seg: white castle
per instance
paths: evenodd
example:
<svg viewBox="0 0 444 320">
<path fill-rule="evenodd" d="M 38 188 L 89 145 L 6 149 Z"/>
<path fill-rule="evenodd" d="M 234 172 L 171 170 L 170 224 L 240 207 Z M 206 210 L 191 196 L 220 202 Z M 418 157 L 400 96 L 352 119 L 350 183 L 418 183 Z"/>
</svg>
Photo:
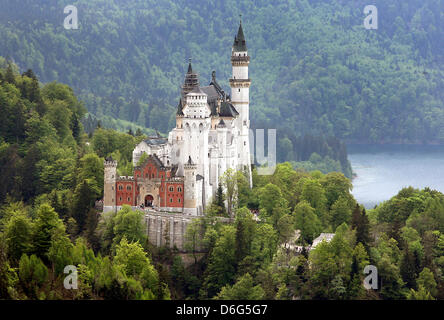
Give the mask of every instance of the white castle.
<svg viewBox="0 0 444 320">
<path fill-rule="evenodd" d="M 232 67 L 232 76 L 229 80 L 232 95 L 227 95 L 216 80 L 216 72 L 212 71 L 212 80 L 208 86 L 200 86 L 198 76 L 192 69 L 191 60 L 189 63 L 176 113 L 176 126 L 169 134 L 167 139 L 159 136 L 148 138 L 136 146 L 133 152 L 134 177 L 116 177 L 116 162 L 108 157 L 105 161 L 104 211 L 117 210 L 123 203 L 135 206 L 152 206 L 160 211 L 179 212 L 192 215 L 202 215 L 217 190 L 220 178 L 229 168 L 244 171 L 251 181 L 251 167 L 249 137 L 249 89 L 251 82 L 248 73 L 249 58 L 241 22 L 232 47 L 231 61 Z M 145 152 L 149 157 L 142 164 L 138 161 Z"/>
</svg>

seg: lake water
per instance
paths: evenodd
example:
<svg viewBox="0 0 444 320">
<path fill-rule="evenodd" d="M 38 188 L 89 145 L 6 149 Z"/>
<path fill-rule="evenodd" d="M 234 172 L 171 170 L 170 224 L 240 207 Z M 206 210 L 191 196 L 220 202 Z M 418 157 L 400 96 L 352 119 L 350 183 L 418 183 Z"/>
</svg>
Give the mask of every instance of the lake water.
<svg viewBox="0 0 444 320">
<path fill-rule="evenodd" d="M 353 171 L 357 176 L 353 180 L 353 194 L 356 200 L 367 208 L 372 208 L 377 204 L 394 196 L 404 187 L 412 186 L 416 188 L 420 188 L 429 187 L 444 193 L 444 146 L 422 146 L 378 145 L 348 145 L 347 148 Z"/>
</svg>

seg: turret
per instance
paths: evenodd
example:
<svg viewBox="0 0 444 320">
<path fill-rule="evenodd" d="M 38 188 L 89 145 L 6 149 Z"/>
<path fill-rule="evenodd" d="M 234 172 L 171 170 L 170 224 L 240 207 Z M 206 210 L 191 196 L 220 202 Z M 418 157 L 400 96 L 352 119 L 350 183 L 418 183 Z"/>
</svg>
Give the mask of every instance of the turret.
<svg viewBox="0 0 444 320">
<path fill-rule="evenodd" d="M 229 80 L 231 89 L 231 102 L 239 114 L 239 116 L 236 120 L 236 125 L 239 137 L 238 142 L 238 170 L 246 170 L 250 177 L 250 187 L 252 183 L 251 178 L 251 167 L 249 139 L 249 130 L 250 126 L 249 113 L 249 90 L 251 82 L 249 75 L 248 68 L 250 60 L 247 50 L 246 42 L 242 26 L 242 21 L 240 21 L 238 32 L 233 42 L 231 59 L 232 67 L 232 78 Z"/>
<path fill-rule="evenodd" d="M 115 209 L 116 205 L 116 192 L 115 187 L 116 189 L 117 169 L 117 161 L 113 160 L 111 156 L 104 159 L 104 206 L 103 211 L 105 212 L 110 211 Z"/>
<path fill-rule="evenodd" d="M 184 213 L 196 215 L 197 213 L 196 207 L 197 205 L 197 188 L 196 181 L 197 169 L 197 165 L 192 160 L 190 155 L 188 161 L 183 165 L 184 173 Z"/>
</svg>

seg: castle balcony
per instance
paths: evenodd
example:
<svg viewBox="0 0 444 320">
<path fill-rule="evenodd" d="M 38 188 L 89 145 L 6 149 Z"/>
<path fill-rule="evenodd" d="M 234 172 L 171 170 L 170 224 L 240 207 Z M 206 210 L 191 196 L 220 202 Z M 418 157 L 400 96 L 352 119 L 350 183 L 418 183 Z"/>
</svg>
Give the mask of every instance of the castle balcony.
<svg viewBox="0 0 444 320">
<path fill-rule="evenodd" d="M 231 78 L 229 79 L 230 87 L 249 87 L 251 83 L 251 79 L 235 79 Z"/>
<path fill-rule="evenodd" d="M 246 56 L 231 56 L 231 62 L 249 62 L 250 60 L 250 56 L 244 55 Z"/>
</svg>

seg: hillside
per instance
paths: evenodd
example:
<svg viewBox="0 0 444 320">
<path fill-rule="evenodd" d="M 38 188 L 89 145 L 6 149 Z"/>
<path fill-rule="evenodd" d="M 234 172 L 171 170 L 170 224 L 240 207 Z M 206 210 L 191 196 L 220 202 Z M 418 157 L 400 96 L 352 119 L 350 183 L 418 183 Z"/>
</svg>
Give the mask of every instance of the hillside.
<svg viewBox="0 0 444 320">
<path fill-rule="evenodd" d="M 125 205 L 117 212 L 102 213 L 97 211 L 94 201 L 102 198 L 104 181 L 104 158 L 110 155 L 119 162 L 118 174 L 131 172 L 131 156 L 134 146 L 147 136 L 134 136 L 109 129 L 97 128 L 92 135 L 85 134 L 79 120 L 85 113 L 84 107 L 69 86 L 54 81 L 39 88 L 39 80 L 31 70 L 19 75 L 13 65 L 0 69 L 0 113 L 5 118 L 0 124 L 0 299 L 33 300 L 79 300 L 222 299 L 226 300 L 375 299 L 444 299 L 444 194 L 428 189 L 404 188 L 394 197 L 367 213 L 356 201 L 351 193 L 352 184 L 343 174 L 295 171 L 289 163 L 278 164 L 273 175 L 259 175 L 253 169 L 253 189 L 249 188 L 248 179 L 240 172 L 227 171 L 223 183 L 203 217 L 194 220 L 186 230 L 185 243 L 188 253 L 181 253 L 174 247 L 155 247 L 148 241 L 143 217 L 145 213 Z M 375 265 L 382 280 L 381 287 L 374 291 L 364 289 L 364 266 Z M 76 266 L 78 274 L 78 290 L 65 290 L 65 266 Z M 218 217 L 227 217 L 228 208 L 223 200 L 231 198 L 234 221 L 222 223 Z M 311 247 L 320 233 L 335 233 L 333 240 Z M 288 249 L 288 245 L 305 247 L 301 252 Z M 319 144 L 314 138 L 306 137 L 305 144 Z M 169 243 L 168 231 L 164 243 Z"/>
<path fill-rule="evenodd" d="M 187 61 L 190 56 L 203 84 L 210 81 L 211 70 L 216 70 L 219 83 L 227 84 L 230 73 L 230 49 L 237 26 L 239 13 L 243 13 L 244 29 L 251 59 L 252 99 L 251 115 L 252 125 L 257 128 L 278 128 L 279 151 L 286 136 L 309 134 L 332 136 L 351 142 L 401 143 L 444 142 L 444 16 L 444 0 L 413 0 L 373 1 L 379 12 L 379 30 L 365 30 L 363 26 L 365 1 L 263 0 L 257 1 L 175 0 L 149 1 L 83 0 L 71 2 L 79 9 L 79 30 L 65 30 L 63 26 L 65 1 L 26 0 L 18 2 L 2 0 L 0 16 L 0 55 L 12 59 L 24 70 L 31 68 L 44 83 L 57 80 L 70 85 L 84 102 L 89 112 L 101 118 L 105 116 L 125 120 L 165 132 L 174 125 L 174 112 Z"/>
</svg>

